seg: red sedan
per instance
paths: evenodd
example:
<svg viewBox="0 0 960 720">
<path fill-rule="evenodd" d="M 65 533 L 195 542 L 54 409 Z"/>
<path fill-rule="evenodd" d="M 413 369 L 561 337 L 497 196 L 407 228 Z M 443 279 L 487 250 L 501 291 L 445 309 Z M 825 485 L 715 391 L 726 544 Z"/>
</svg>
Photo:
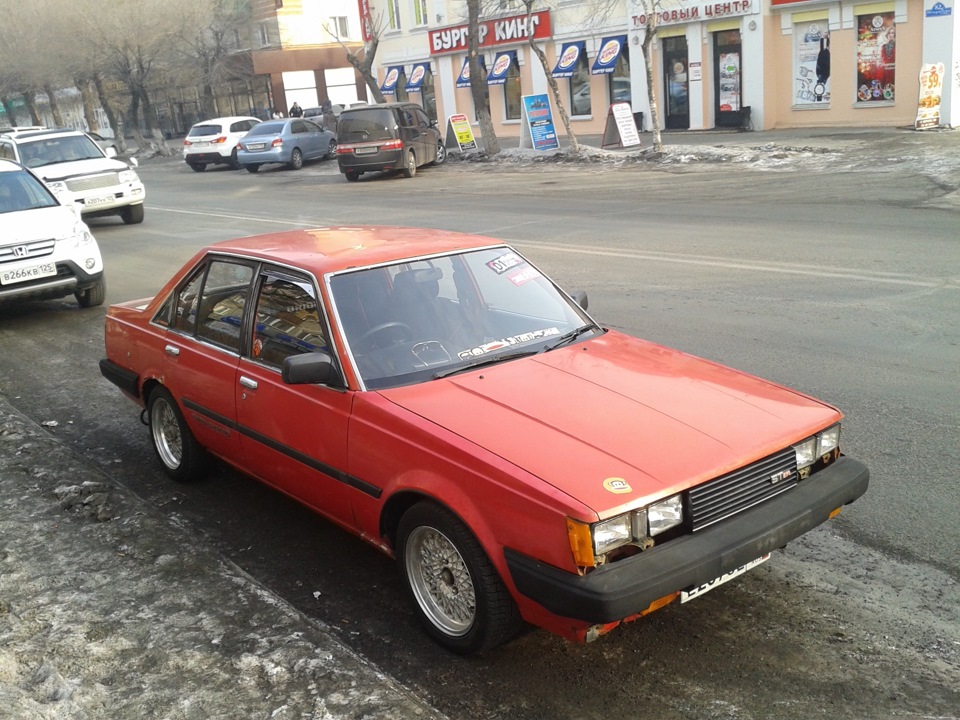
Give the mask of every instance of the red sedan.
<svg viewBox="0 0 960 720">
<path fill-rule="evenodd" d="M 588 641 L 677 599 L 688 601 L 767 559 L 772 551 L 822 523 L 867 491 L 868 468 L 840 453 L 840 411 L 806 395 L 699 358 L 603 328 L 586 313 L 586 295 L 569 296 L 515 249 L 490 238 L 411 228 L 352 227 L 295 231 L 235 240 L 204 248 L 154 298 L 112 305 L 106 318 L 104 375 L 145 409 L 154 448 L 167 473 L 179 481 L 200 476 L 209 453 L 287 494 L 393 556 L 426 632 L 457 654 L 477 653 L 509 640 L 525 621 L 575 641 Z"/>
</svg>

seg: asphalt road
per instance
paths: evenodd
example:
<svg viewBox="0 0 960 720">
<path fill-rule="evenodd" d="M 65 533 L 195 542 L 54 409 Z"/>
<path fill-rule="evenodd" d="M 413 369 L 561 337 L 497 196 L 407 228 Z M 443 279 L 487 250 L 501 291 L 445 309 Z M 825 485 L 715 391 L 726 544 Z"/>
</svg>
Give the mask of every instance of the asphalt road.
<svg viewBox="0 0 960 720">
<path fill-rule="evenodd" d="M 659 717 L 954 717 L 960 704 L 960 485 L 953 481 L 960 457 L 960 257 L 958 189 L 928 162 L 879 163 L 875 159 L 789 155 L 782 167 L 724 162 L 653 167 L 610 162 L 573 166 L 551 163 L 453 164 L 421 171 L 414 180 L 372 176 L 348 185 L 327 161 L 299 172 L 263 169 L 257 176 L 217 168 L 198 175 L 176 160 L 146 163 L 140 172 L 148 187 L 147 220 L 139 227 L 103 219 L 92 224 L 107 261 L 109 303 L 150 295 L 202 245 L 221 239 L 310 225 L 365 224 L 422 225 L 490 235 L 512 241 L 566 288 L 588 290 L 591 312 L 601 323 L 779 381 L 834 403 L 846 413 L 842 448 L 872 467 L 871 491 L 827 527 L 812 534 L 755 571 L 689 605 L 674 606 L 581 648 L 535 631 L 477 661 L 452 658 L 424 639 L 404 603 L 391 561 L 253 481 L 222 468 L 199 486 L 172 486 L 160 475 L 135 407 L 99 376 L 103 307 L 82 311 L 69 301 L 0 306 L 0 392 L 36 422 L 57 420 L 56 435 L 178 523 L 187 523 L 272 592 L 338 631 L 344 641 L 454 718 Z"/>
</svg>

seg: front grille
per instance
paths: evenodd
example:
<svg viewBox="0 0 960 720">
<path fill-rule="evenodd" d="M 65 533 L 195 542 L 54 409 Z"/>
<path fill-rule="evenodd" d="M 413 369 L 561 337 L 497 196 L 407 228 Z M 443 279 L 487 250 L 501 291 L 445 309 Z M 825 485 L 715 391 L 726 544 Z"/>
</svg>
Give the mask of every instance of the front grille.
<svg viewBox="0 0 960 720">
<path fill-rule="evenodd" d="M 56 239 L 45 239 L 17 244 L 0 246 L 0 263 L 4 263 L 21 261 L 27 259 L 38 258 L 53 254 L 56 242 Z"/>
<path fill-rule="evenodd" d="M 102 174 L 73 178 L 66 181 L 67 188 L 72 192 L 80 192 L 102 188 L 113 187 L 119 184 L 118 172 L 109 172 Z"/>
<path fill-rule="evenodd" d="M 697 531 L 746 509 L 795 486 L 798 480 L 795 451 L 791 446 L 755 463 L 703 484 L 690 490 L 688 494 L 692 530 Z"/>
</svg>

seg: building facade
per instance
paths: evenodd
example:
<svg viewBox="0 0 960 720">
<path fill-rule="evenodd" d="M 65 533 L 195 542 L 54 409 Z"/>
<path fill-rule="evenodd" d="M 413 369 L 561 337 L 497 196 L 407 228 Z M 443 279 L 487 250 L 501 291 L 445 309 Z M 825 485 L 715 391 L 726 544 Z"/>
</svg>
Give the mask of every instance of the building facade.
<svg viewBox="0 0 960 720">
<path fill-rule="evenodd" d="M 846 0 L 664 0 L 650 52 L 660 126 L 669 129 L 915 126 L 931 127 L 960 125 L 960 23 L 951 0 L 885 0 L 877 3 Z M 611 102 L 628 102 L 646 130 L 652 127 L 642 43 L 651 23 L 644 0 L 623 0 L 610 13 L 595 15 L 595 3 L 564 0 L 537 3 L 529 19 L 519 3 L 503 0 L 492 15 L 480 18 L 480 47 L 490 93 L 490 110 L 498 136 L 518 136 L 522 130 L 521 96 L 549 93 L 548 74 L 554 77 L 576 134 L 603 134 Z M 359 0 L 360 9 L 379 30 L 378 73 L 386 99 L 414 100 L 442 124 L 452 114 L 475 116 L 465 63 L 467 48 L 466 4 L 461 0 Z M 531 37 L 545 52 L 549 63 L 545 69 L 528 44 Z"/>
</svg>

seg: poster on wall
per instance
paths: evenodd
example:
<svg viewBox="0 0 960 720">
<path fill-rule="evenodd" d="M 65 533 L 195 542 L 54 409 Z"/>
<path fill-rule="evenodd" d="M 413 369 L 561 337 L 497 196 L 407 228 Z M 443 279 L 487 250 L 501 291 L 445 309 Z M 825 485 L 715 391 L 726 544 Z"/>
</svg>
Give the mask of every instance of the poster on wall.
<svg viewBox="0 0 960 720">
<path fill-rule="evenodd" d="M 719 108 L 721 112 L 736 112 L 740 110 L 740 52 L 719 53 L 720 86 L 719 91 Z"/>
<path fill-rule="evenodd" d="M 857 55 L 858 72 L 857 81 L 857 99 L 858 103 L 887 102 L 895 100 L 895 82 L 896 42 L 894 12 L 858 16 Z"/>
<path fill-rule="evenodd" d="M 821 105 L 830 103 L 830 41 L 828 29 L 816 22 L 802 27 L 798 26 L 794 36 L 796 40 L 796 65 L 794 105 Z"/>
<path fill-rule="evenodd" d="M 945 68 L 944 62 L 934 64 L 922 64 L 919 76 L 920 89 L 919 94 L 918 111 L 915 123 L 915 129 L 920 130 L 939 127 L 940 123 L 940 108 Z"/>
</svg>

